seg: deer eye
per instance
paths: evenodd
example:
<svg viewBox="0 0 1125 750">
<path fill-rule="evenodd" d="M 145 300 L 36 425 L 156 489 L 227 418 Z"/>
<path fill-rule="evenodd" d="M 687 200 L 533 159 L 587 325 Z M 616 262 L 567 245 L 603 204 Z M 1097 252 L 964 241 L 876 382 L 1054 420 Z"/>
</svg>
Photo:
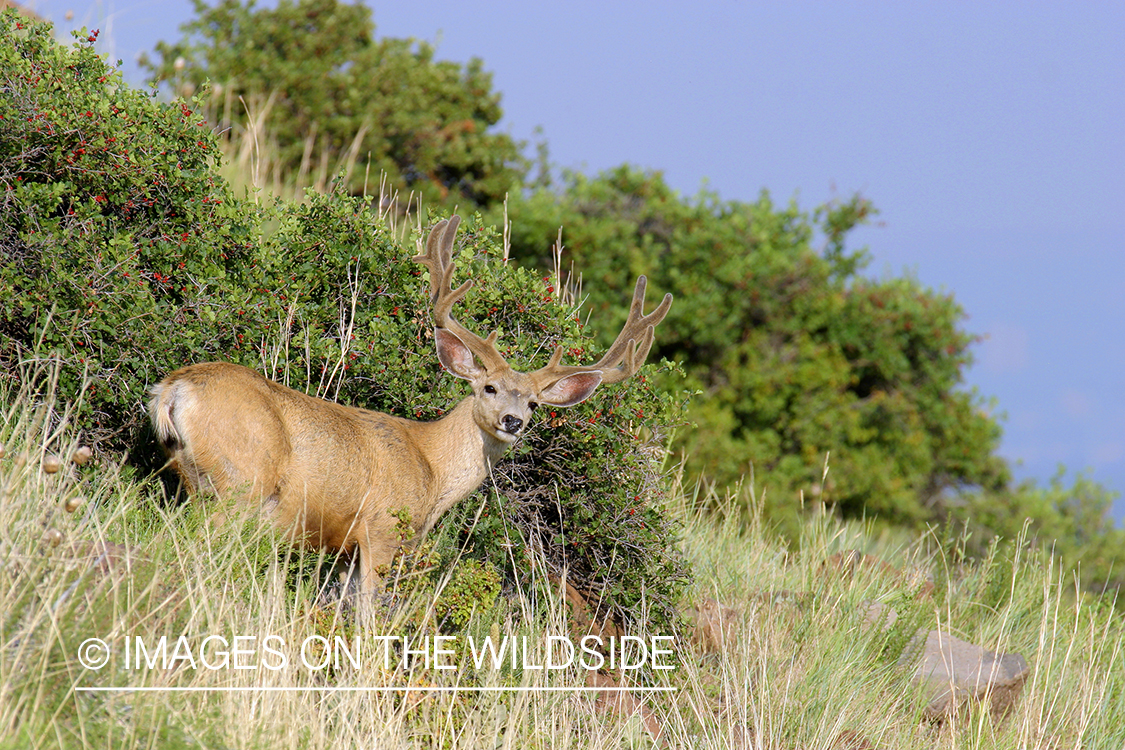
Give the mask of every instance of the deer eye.
<svg viewBox="0 0 1125 750">
<path fill-rule="evenodd" d="M 489 384 L 490 385 L 485 385 L 483 390 L 487 394 L 494 395 L 497 391 L 494 386 Z"/>
<path fill-rule="evenodd" d="M 533 401 L 528 404 L 530 411 L 534 411 L 538 408 L 539 404 Z"/>
</svg>

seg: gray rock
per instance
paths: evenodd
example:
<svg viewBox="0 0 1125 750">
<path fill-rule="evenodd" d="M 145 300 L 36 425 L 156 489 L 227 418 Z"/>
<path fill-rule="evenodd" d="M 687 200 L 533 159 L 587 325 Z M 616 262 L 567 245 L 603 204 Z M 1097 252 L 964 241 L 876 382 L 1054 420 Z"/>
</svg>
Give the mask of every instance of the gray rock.
<svg viewBox="0 0 1125 750">
<path fill-rule="evenodd" d="M 924 712 L 928 719 L 938 719 L 950 717 L 969 701 L 987 702 L 994 716 L 1003 716 L 1011 709 L 1021 692 L 1030 670 L 1025 658 L 1018 654 L 999 654 L 962 640 L 940 630 L 919 631 L 900 658 L 900 663 L 916 662 L 913 680 L 922 690 L 928 702 Z"/>
</svg>

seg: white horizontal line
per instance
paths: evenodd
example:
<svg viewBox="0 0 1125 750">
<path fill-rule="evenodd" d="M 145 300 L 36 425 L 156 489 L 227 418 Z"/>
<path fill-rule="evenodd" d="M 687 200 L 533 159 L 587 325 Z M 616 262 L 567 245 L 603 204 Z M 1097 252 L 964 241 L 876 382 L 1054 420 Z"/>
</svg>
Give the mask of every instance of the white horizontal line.
<svg viewBox="0 0 1125 750">
<path fill-rule="evenodd" d="M 676 692 L 679 688 L 670 686 L 660 687 L 463 687 L 436 686 L 430 687 L 397 687 L 393 686 L 371 687 L 308 687 L 246 686 L 216 687 L 157 687 L 149 686 L 127 687 L 91 687 L 75 686 L 76 692 L 580 692 Z"/>
</svg>

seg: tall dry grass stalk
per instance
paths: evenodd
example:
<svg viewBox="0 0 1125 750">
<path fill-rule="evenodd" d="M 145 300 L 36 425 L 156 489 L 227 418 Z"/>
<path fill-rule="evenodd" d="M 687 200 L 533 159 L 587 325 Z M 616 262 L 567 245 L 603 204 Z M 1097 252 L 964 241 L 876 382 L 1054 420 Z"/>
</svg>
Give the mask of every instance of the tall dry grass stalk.
<svg viewBox="0 0 1125 750">
<path fill-rule="evenodd" d="M 364 174 L 363 194 L 370 196 L 381 217 L 387 218 L 387 225 L 397 234 L 410 226 L 410 215 L 418 213 L 417 197 L 412 193 L 402 197 L 387 184 L 385 173 L 371 174 L 370 155 L 362 153 L 362 144 L 370 126 L 364 125 L 355 134 L 347 149 L 334 159 L 326 149 L 319 147 L 317 122 L 313 123 L 305 142 L 300 165 L 296 173 L 286 168 L 279 156 L 278 144 L 269 126 L 276 102 L 276 91 L 268 96 L 233 99 L 221 89 L 205 100 L 205 117 L 215 123 L 220 136 L 220 173 L 235 190 L 246 190 L 256 197 L 269 196 L 292 202 L 303 202 L 305 190 L 327 193 L 340 174 L 353 174 L 361 166 Z M 246 114 L 247 126 L 243 127 L 234 122 L 230 114 L 233 107 L 241 107 Z"/>
</svg>

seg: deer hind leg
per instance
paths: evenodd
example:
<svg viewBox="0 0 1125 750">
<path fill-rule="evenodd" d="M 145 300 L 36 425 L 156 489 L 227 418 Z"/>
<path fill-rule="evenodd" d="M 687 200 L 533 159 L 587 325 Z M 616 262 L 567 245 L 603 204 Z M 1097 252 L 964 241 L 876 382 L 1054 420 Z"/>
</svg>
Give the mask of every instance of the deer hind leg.
<svg viewBox="0 0 1125 750">
<path fill-rule="evenodd" d="M 232 415 L 232 404 L 222 398 L 222 392 L 196 382 L 189 373 L 178 377 L 174 375 L 152 388 L 149 409 L 155 432 L 191 495 L 215 495 L 231 499 L 239 506 L 257 508 L 262 501 L 267 506 L 276 506 L 290 451 L 283 423 L 269 400 L 252 390 L 245 392 Z"/>
<path fill-rule="evenodd" d="M 203 474 L 197 473 L 195 485 L 198 489 L 192 494 L 196 500 L 212 500 L 216 509 L 211 515 L 212 526 L 221 527 L 233 521 L 241 523 L 257 518 L 268 518 L 275 522 L 279 521 L 279 509 L 281 493 L 277 472 L 259 466 L 257 471 L 244 473 L 229 467 Z"/>
</svg>

